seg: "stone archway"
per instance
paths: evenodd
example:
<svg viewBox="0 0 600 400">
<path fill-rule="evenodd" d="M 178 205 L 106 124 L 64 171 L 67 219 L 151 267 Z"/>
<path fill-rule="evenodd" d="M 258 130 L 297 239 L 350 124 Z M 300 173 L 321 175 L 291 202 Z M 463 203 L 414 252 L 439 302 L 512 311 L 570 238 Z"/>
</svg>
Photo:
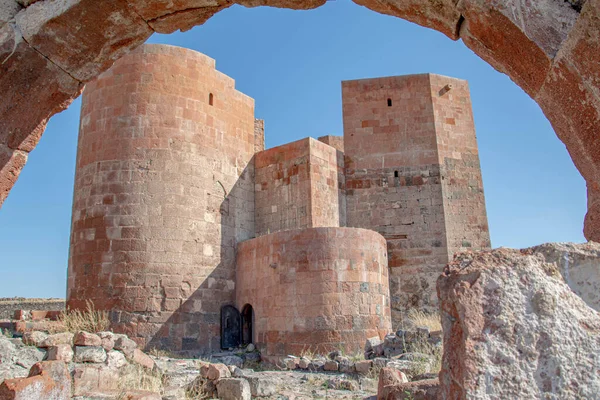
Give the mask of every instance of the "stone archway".
<svg viewBox="0 0 600 400">
<path fill-rule="evenodd" d="M 586 180 L 588 189 L 588 212 L 586 216 L 584 233 L 589 240 L 600 240 L 600 0 L 354 0 L 359 4 L 378 12 L 399 17 L 439 31 L 454 40 L 462 39 L 468 47 L 499 71 L 505 73 L 537 102 L 566 146 L 576 166 Z M 226 0 L 0 0 L 0 139 L 0 205 L 8 195 L 27 159 L 27 155 L 36 146 L 50 116 L 63 110 L 80 94 L 84 84 L 112 65 L 116 59 L 144 42 L 153 32 L 170 33 L 176 30 L 186 30 L 203 23 L 217 12 L 234 4 Z M 238 0 L 234 2 L 249 7 L 264 5 L 296 9 L 311 9 L 324 4 L 325 0 Z"/>
</svg>

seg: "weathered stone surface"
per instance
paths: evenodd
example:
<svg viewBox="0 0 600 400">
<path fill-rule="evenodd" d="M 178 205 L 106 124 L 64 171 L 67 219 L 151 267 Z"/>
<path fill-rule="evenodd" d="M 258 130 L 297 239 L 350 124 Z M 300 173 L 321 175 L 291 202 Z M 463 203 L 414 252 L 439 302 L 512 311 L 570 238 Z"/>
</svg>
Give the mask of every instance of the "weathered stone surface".
<svg viewBox="0 0 600 400">
<path fill-rule="evenodd" d="M 251 400 L 251 391 L 249 383 L 245 379 L 239 378 L 226 378 L 220 379 L 217 383 L 217 391 L 219 399 L 226 400 Z"/>
<path fill-rule="evenodd" d="M 355 2 L 377 12 L 399 17 L 426 27 L 432 27 L 454 40 L 458 39 L 461 15 L 456 6 L 457 0 L 355 0 Z"/>
<path fill-rule="evenodd" d="M 72 373 L 73 381 L 73 394 L 76 396 L 80 396 L 96 392 L 103 392 L 118 390 L 119 375 L 118 371 L 112 368 L 108 368 L 104 365 L 92 364 L 78 364 L 80 365 L 75 365 Z"/>
<path fill-rule="evenodd" d="M 51 347 L 61 345 L 67 345 L 72 346 L 73 342 L 74 334 L 69 332 L 65 332 L 61 333 L 53 334 L 46 338 L 40 343 L 39 347 Z"/>
<path fill-rule="evenodd" d="M 9 21 L 13 19 L 16 14 L 22 9 L 21 5 L 14 0 L 0 0 L 0 27 Z"/>
<path fill-rule="evenodd" d="M 400 383 L 389 391 L 386 398 L 388 400 L 438 400 L 439 386 L 439 379 L 431 379 L 429 380 L 424 380 L 404 383 Z"/>
<path fill-rule="evenodd" d="M 208 379 L 215 381 L 222 379 L 231 377 L 231 374 L 229 370 L 226 365 L 222 364 L 210 364 L 207 374 Z"/>
<path fill-rule="evenodd" d="M 438 292 L 441 302 L 444 345 L 443 365 L 440 374 L 440 398 L 547 398 L 556 399 L 579 398 L 594 398 L 600 391 L 600 379 L 595 372 L 600 368 L 600 358 L 597 353 L 600 343 L 600 314 L 586 305 L 584 301 L 572 292 L 552 265 L 544 262 L 543 258 L 527 250 L 498 249 L 493 251 L 461 254 L 448 266 L 438 280 Z"/>
<path fill-rule="evenodd" d="M 251 394 L 254 397 L 266 397 L 274 395 L 277 393 L 277 386 L 275 382 L 271 379 L 264 377 L 257 376 L 253 375 L 243 376 L 248 382 L 250 386 Z"/>
<path fill-rule="evenodd" d="M 101 344 L 103 348 L 107 351 L 113 350 L 115 342 L 115 337 L 114 333 L 110 332 L 100 332 L 96 334 L 101 338 Z"/>
<path fill-rule="evenodd" d="M 109 367 L 112 368 L 118 369 L 128 364 L 128 363 L 125 356 L 122 352 L 114 350 L 111 350 L 107 352 L 107 358 L 106 362 Z"/>
<path fill-rule="evenodd" d="M 68 0 L 64 1 L 39 1 L 26 8 L 15 17 L 17 25 L 26 41 L 34 48 L 76 79 L 83 82 L 88 81 L 110 66 L 117 59 L 142 43 L 151 35 L 152 31 L 146 22 L 130 8 L 125 0 L 102 2 L 90 0 Z M 74 29 L 74 23 L 85 24 L 85 33 L 80 29 Z"/>
<path fill-rule="evenodd" d="M 325 362 L 324 366 L 324 370 L 327 371 L 338 371 L 338 366 L 339 368 L 338 362 L 330 360 L 329 360 Z"/>
<path fill-rule="evenodd" d="M 132 356 L 134 351 L 137 347 L 137 343 L 130 339 L 125 335 L 117 335 L 114 344 L 114 349 L 122 351 L 126 356 Z"/>
<path fill-rule="evenodd" d="M 140 365 L 144 367 L 149 369 L 153 369 L 155 365 L 154 360 L 151 358 L 146 354 L 140 350 L 139 349 L 135 349 L 130 359 L 132 362 Z"/>
<path fill-rule="evenodd" d="M 98 335 L 90 333 L 84 331 L 80 331 L 75 334 L 73 341 L 76 346 L 102 346 L 102 340 Z"/>
<path fill-rule="evenodd" d="M 364 360 L 360 361 L 355 362 L 355 369 L 357 373 L 362 374 L 364 375 L 369 373 L 370 369 L 372 368 L 373 362 L 372 360 Z"/>
<path fill-rule="evenodd" d="M 28 332 L 24 333 L 23 338 L 23 343 L 26 345 L 40 347 L 44 340 L 48 339 L 48 334 L 38 331 L 30 331 L 32 332 Z"/>
<path fill-rule="evenodd" d="M 67 363 L 71 362 L 73 359 L 74 353 L 71 345 L 65 344 L 58 344 L 54 346 L 48 346 L 47 360 L 58 360 Z"/>
<path fill-rule="evenodd" d="M 107 355 L 104 349 L 100 346 L 76 346 L 75 349 L 74 361 L 77 362 L 102 363 L 106 361 Z"/>
<path fill-rule="evenodd" d="M 366 359 L 371 359 L 383 355 L 383 341 L 378 337 L 367 338 L 364 349 L 364 355 Z"/>
<path fill-rule="evenodd" d="M 0 399 L 5 400 L 25 400 L 38 399 L 67 400 L 71 398 L 71 381 L 69 372 L 64 362 L 60 361 L 46 361 L 35 364 L 31 369 L 28 377 L 5 380 L 0 386 Z"/>
<path fill-rule="evenodd" d="M 379 376 L 378 388 L 377 397 L 378 400 L 384 400 L 388 399 L 388 395 L 394 391 L 397 386 L 404 383 L 408 382 L 406 375 L 397 369 L 385 367 L 381 369 Z"/>
<path fill-rule="evenodd" d="M 544 262 L 549 264 L 546 269 L 554 267 L 559 272 L 565 282 L 571 289 L 571 290 L 585 301 L 587 305 L 600 312 L 600 291 L 599 287 L 600 277 L 600 244 L 593 242 L 583 244 L 561 243 L 548 243 L 525 250 L 530 252 L 535 255 L 541 255 Z"/>
</svg>

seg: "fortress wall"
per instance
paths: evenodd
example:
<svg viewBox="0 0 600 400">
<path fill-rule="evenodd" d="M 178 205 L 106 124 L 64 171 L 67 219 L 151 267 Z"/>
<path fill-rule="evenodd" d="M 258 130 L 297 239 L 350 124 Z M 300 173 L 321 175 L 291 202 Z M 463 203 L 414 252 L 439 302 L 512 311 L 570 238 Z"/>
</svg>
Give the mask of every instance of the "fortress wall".
<svg viewBox="0 0 600 400">
<path fill-rule="evenodd" d="M 448 260 L 441 181 L 436 142 L 435 123 L 429 83 L 429 75 L 406 76 L 348 81 L 342 83 L 346 168 L 347 216 L 348 226 L 375 230 L 386 238 L 389 256 L 392 322 L 395 327 L 400 323 L 403 313 L 414 307 L 432 310 L 437 309 L 435 280 Z"/>
<path fill-rule="evenodd" d="M 482 249 L 491 248 L 481 172 L 468 81 L 431 74 L 430 78 L 432 99 L 434 108 L 439 160 L 442 170 L 442 176 L 450 178 L 442 180 L 446 231 L 449 257 L 453 258 L 454 253 L 474 249 Z"/>
<path fill-rule="evenodd" d="M 306 138 L 298 141 L 266 150 L 256 154 L 255 161 L 256 170 L 255 179 L 255 190 L 256 206 L 255 210 L 256 228 L 256 235 L 258 236 L 284 230 L 310 227 L 312 223 L 311 210 L 309 162 L 310 164 L 310 139 Z"/>
<path fill-rule="evenodd" d="M 255 158 L 256 172 L 255 176 L 256 220 L 256 236 L 292 229 L 325 226 L 340 226 L 340 222 L 345 223 L 345 208 L 343 188 L 343 159 L 337 150 L 312 138 L 308 138 L 266 150 L 257 154 Z"/>
<path fill-rule="evenodd" d="M 345 182 L 345 177 L 343 173 L 344 162 L 342 153 L 337 150 L 333 147 L 316 140 L 310 138 L 310 173 L 312 221 L 312 227 L 337 227 L 346 225 Z"/>
<path fill-rule="evenodd" d="M 327 136 L 322 136 L 318 138 L 318 140 L 335 148 L 339 151 L 343 153 L 344 151 L 344 140 L 343 136 L 325 135 Z"/>
<path fill-rule="evenodd" d="M 290 354 L 300 355 L 303 350 L 322 352 L 343 348 L 350 352 L 362 351 L 366 337 L 384 336 L 391 329 L 390 318 L 386 244 L 383 237 L 373 231 L 347 228 L 311 228 L 274 233 L 238 244 L 237 269 L 237 292 L 236 299 L 239 310 L 249 303 L 254 308 L 254 340 L 264 356 L 284 356 Z"/>
<path fill-rule="evenodd" d="M 87 85 L 83 97 L 79 138 L 68 276 L 68 307 L 83 308 L 88 298 L 100 309 L 111 310 L 112 327 L 135 338 L 141 345 L 174 349 L 219 350 L 219 313 L 222 304 L 235 301 L 235 247 L 237 242 L 254 236 L 254 167 L 252 162 L 255 146 L 254 103 L 252 99 L 236 91 L 233 80 L 215 70 L 214 60 L 194 51 L 163 45 L 145 45 L 116 62 L 112 68 Z"/>
</svg>

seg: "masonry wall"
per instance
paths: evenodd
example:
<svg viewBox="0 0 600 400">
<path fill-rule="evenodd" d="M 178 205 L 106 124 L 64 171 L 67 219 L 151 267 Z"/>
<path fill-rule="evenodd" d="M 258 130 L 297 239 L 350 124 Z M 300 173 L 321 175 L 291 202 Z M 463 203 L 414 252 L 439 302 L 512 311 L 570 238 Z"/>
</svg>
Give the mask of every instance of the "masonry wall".
<svg viewBox="0 0 600 400">
<path fill-rule="evenodd" d="M 336 149 L 310 138 L 294 142 L 257 153 L 255 158 L 256 172 L 255 182 L 256 212 L 256 232 L 257 236 L 284 230 L 324 226 L 340 226 L 340 221 L 344 222 L 345 218 L 342 187 L 344 178 L 340 172 L 342 160 Z"/>
<path fill-rule="evenodd" d="M 318 138 L 318 140 L 335 148 L 339 151 L 343 153 L 344 151 L 344 145 L 343 136 L 339 136 L 327 135 L 326 136 L 322 136 Z"/>
<path fill-rule="evenodd" d="M 386 244 L 385 239 L 375 232 L 367 230 L 344 228 L 311 228 L 274 233 L 241 243 L 238 247 L 237 266 L 237 304 L 240 310 L 248 303 L 254 308 L 254 340 L 265 357 L 300 354 L 304 351 L 324 352 L 342 348 L 349 352 L 362 351 L 366 337 L 383 336 L 391 329 L 390 319 Z"/>
<path fill-rule="evenodd" d="M 447 226 L 451 224 L 454 233 L 460 230 L 460 208 L 452 198 L 445 198 L 445 180 L 453 182 L 451 190 L 464 193 L 469 189 L 463 179 L 457 180 L 453 170 L 446 171 L 440 163 L 438 140 L 444 139 L 447 146 L 474 135 L 471 117 L 471 131 L 463 131 L 463 137 L 455 137 L 449 126 L 445 135 L 438 137 L 439 117 L 444 111 L 442 103 L 436 103 L 438 108 L 434 107 L 430 74 L 404 76 L 342 82 L 348 226 L 374 229 L 386 238 L 388 246 L 390 274 L 390 289 L 393 324 L 399 324 L 405 311 L 415 308 L 433 311 L 437 309 L 435 282 L 454 249 L 448 246 Z M 487 226 L 474 223 L 472 232 L 465 236 L 478 236 L 483 229 L 487 235 Z M 485 209 L 482 194 L 473 197 L 470 205 Z M 445 209 L 454 209 L 455 219 L 449 219 Z M 460 169 L 468 174 L 474 170 Z M 460 114 L 459 106 L 454 113 Z M 440 77 L 439 85 L 445 77 Z"/>
<path fill-rule="evenodd" d="M 214 60 L 194 51 L 164 45 L 146 45 L 121 59 L 108 71 L 87 85 L 83 97 L 79 138 L 68 276 L 68 307 L 83 308 L 90 299 L 98 309 L 110 310 L 113 330 L 131 335 L 143 346 L 206 351 L 219 349 L 219 315 L 222 304 L 235 302 L 235 247 L 237 242 L 254 236 L 254 195 L 252 159 L 256 143 L 253 100 L 235 90 L 233 80 L 215 70 Z"/>
<path fill-rule="evenodd" d="M 449 179 L 442 179 L 442 184 L 448 255 L 451 259 L 455 253 L 473 249 L 486 249 L 491 248 L 484 194 L 469 88 L 468 81 L 431 74 L 430 79 L 431 94 L 434 110 L 436 131 L 437 133 L 438 161 L 442 169 L 442 176 Z"/>
</svg>

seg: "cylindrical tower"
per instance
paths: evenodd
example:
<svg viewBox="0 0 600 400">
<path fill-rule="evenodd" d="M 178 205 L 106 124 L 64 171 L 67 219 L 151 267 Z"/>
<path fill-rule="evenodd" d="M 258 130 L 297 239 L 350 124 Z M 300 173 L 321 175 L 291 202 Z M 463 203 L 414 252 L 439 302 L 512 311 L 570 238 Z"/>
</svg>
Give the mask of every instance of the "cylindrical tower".
<svg viewBox="0 0 600 400">
<path fill-rule="evenodd" d="M 239 243 L 237 253 L 237 289 L 236 302 L 240 310 L 253 309 L 252 315 L 243 320 L 250 321 L 249 333 L 265 358 L 277 358 L 291 354 L 300 355 L 304 350 L 322 353 L 341 348 L 349 352 L 362 351 L 366 338 L 377 336 L 382 337 L 391 330 L 386 241 L 380 234 L 370 230 L 353 228 L 323 227 L 281 231 Z"/>
<path fill-rule="evenodd" d="M 254 100 L 235 90 L 232 79 L 215 70 L 215 61 L 195 51 L 165 45 L 146 45 L 116 62 L 113 67 L 87 86 L 83 96 L 76 171 L 68 278 L 68 307 L 84 309 L 86 300 L 91 300 L 98 309 L 111 310 L 112 329 L 135 337 L 140 345 L 173 349 L 210 351 L 219 348 L 219 315 L 221 306 L 235 300 L 235 244 L 254 236 L 254 195 L 252 158 L 255 148 L 254 125 Z"/>
</svg>

